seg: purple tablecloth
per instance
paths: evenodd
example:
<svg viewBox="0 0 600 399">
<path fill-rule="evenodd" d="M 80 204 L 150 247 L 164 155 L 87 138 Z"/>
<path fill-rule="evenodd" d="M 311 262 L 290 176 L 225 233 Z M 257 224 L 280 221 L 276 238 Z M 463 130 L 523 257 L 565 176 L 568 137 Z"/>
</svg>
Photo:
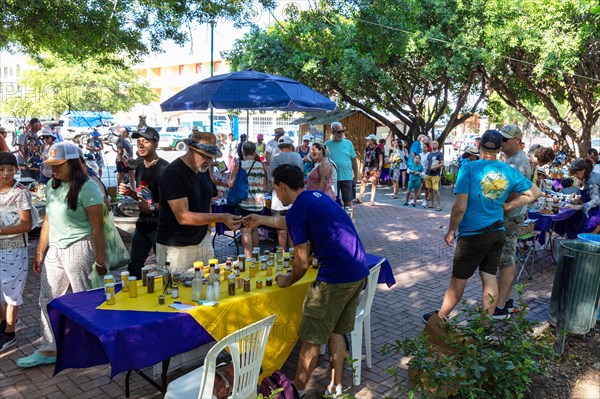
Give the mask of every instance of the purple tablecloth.
<svg viewBox="0 0 600 399">
<path fill-rule="evenodd" d="M 186 313 L 101 310 L 96 309 L 105 299 L 103 289 L 93 291 L 67 294 L 50 302 L 47 306 L 57 346 L 57 361 L 55 365 L 55 374 L 67 368 L 86 368 L 107 363 L 111 363 L 111 378 L 123 371 L 142 369 L 153 365 L 171 357 L 191 350 L 215 340 L 193 317 Z M 389 261 L 385 259 L 382 265 L 378 282 L 387 284 L 389 288 L 396 283 Z M 367 254 L 367 262 L 370 269 L 383 258 L 373 255 Z"/>
<path fill-rule="evenodd" d="M 531 219 L 537 219 L 535 226 L 535 230 L 543 232 L 537 236 L 539 241 L 542 246 L 545 242 L 545 233 L 550 232 L 554 224 L 554 232 L 561 236 L 565 236 L 570 239 L 575 239 L 580 232 L 582 231 L 585 220 L 582 212 L 578 210 L 569 209 L 565 209 L 557 214 L 545 214 L 529 211 L 527 216 Z"/>
</svg>

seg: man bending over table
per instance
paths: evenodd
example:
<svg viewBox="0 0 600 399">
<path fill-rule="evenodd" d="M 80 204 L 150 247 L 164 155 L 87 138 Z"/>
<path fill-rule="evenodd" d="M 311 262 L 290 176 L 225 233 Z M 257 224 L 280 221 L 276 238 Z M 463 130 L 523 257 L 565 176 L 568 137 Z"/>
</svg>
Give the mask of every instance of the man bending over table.
<svg viewBox="0 0 600 399">
<path fill-rule="evenodd" d="M 298 166 L 285 164 L 277 167 L 273 172 L 273 187 L 282 203 L 287 206 L 293 204 L 285 216 L 273 216 L 249 215 L 245 217 L 243 222 L 246 227 L 269 226 L 275 228 L 288 230 L 295 250 L 295 259 L 291 275 L 277 275 L 276 283 L 283 288 L 290 286 L 301 279 L 305 274 L 309 266 L 309 243 L 320 265 L 316 280 L 309 288 L 303 306 L 303 316 L 299 330 L 299 336 L 302 341 L 294 383 L 302 394 L 317 362 L 320 346 L 328 341 L 333 376 L 325 394 L 342 394 L 342 377 L 346 348 L 344 335 L 353 331 L 359 295 L 365 284 L 369 271 L 365 259 L 365 251 L 352 222 L 344 210 L 323 192 L 304 190 L 303 173 Z"/>
</svg>

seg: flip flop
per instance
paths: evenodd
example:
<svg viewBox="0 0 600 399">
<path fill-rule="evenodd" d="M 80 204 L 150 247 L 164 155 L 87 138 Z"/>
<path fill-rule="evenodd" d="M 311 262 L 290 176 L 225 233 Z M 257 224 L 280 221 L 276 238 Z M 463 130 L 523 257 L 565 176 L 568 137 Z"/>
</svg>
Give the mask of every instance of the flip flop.
<svg viewBox="0 0 600 399">
<path fill-rule="evenodd" d="M 375 202 L 373 201 L 372 200 L 369 204 L 369 206 L 375 206 Z"/>
<path fill-rule="evenodd" d="M 36 350 L 33 354 L 27 357 L 21 358 L 16 361 L 17 367 L 27 368 L 34 367 L 42 365 L 47 365 L 56 363 L 56 356 L 43 356 L 40 352 Z"/>
<path fill-rule="evenodd" d="M 437 208 L 434 210 L 438 211 L 442 211 L 442 208 Z"/>
<path fill-rule="evenodd" d="M 428 206 L 428 209 L 434 209 L 434 206 Z"/>
</svg>

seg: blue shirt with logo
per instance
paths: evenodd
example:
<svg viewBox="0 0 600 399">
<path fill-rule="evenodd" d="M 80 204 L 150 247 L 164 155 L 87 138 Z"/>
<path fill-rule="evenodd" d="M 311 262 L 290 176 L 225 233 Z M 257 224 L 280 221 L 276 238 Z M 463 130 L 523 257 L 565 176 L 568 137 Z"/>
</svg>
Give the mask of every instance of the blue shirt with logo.
<svg viewBox="0 0 600 399">
<path fill-rule="evenodd" d="M 331 159 L 334 161 L 337 167 L 338 181 L 342 181 L 353 180 L 352 160 L 356 157 L 356 152 L 351 141 L 343 138 L 341 141 L 328 140 L 325 144 L 329 151 Z"/>
<path fill-rule="evenodd" d="M 454 193 L 459 194 L 468 194 L 468 202 L 464 216 L 458 228 L 458 236 L 467 236 L 479 234 L 480 230 L 496 222 L 504 219 L 504 212 L 502 206 L 511 192 L 523 193 L 532 187 L 532 182 L 512 167 L 499 161 L 483 160 L 464 163 L 459 170 Z M 502 230 L 505 228 L 501 227 L 496 230 Z"/>
<path fill-rule="evenodd" d="M 294 246 L 309 242 L 320 265 L 316 280 L 331 283 L 344 283 L 358 281 L 368 276 L 369 272 L 365 257 L 365 250 L 354 226 L 348 214 L 341 207 L 325 194 L 319 191 L 306 190 L 299 195 L 285 216 L 288 231 Z"/>
</svg>

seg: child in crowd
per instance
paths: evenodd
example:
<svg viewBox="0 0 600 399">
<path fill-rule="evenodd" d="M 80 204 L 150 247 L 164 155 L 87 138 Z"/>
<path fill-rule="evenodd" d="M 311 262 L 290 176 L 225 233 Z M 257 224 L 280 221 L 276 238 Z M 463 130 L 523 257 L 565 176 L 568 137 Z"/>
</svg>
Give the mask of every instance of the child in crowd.
<svg viewBox="0 0 600 399">
<path fill-rule="evenodd" d="M 413 159 L 413 163 L 409 163 L 409 166 L 407 170 L 409 177 L 405 203 L 404 203 L 403 207 L 408 207 L 411 193 L 416 195 L 419 189 L 424 172 L 424 168 L 421 163 L 421 159 L 420 155 L 415 155 Z M 415 198 L 410 202 L 413 208 L 415 208 L 415 202 L 417 198 Z"/>
<path fill-rule="evenodd" d="M 18 308 L 22 303 L 22 295 L 26 281 L 28 268 L 27 233 L 31 228 L 31 210 L 32 206 L 30 193 L 27 188 L 14 179 L 18 166 L 16 157 L 12 153 L 0 152 L 0 207 L 2 211 L 0 219 L 0 353 L 16 344 L 15 329 L 18 313 Z"/>
</svg>

